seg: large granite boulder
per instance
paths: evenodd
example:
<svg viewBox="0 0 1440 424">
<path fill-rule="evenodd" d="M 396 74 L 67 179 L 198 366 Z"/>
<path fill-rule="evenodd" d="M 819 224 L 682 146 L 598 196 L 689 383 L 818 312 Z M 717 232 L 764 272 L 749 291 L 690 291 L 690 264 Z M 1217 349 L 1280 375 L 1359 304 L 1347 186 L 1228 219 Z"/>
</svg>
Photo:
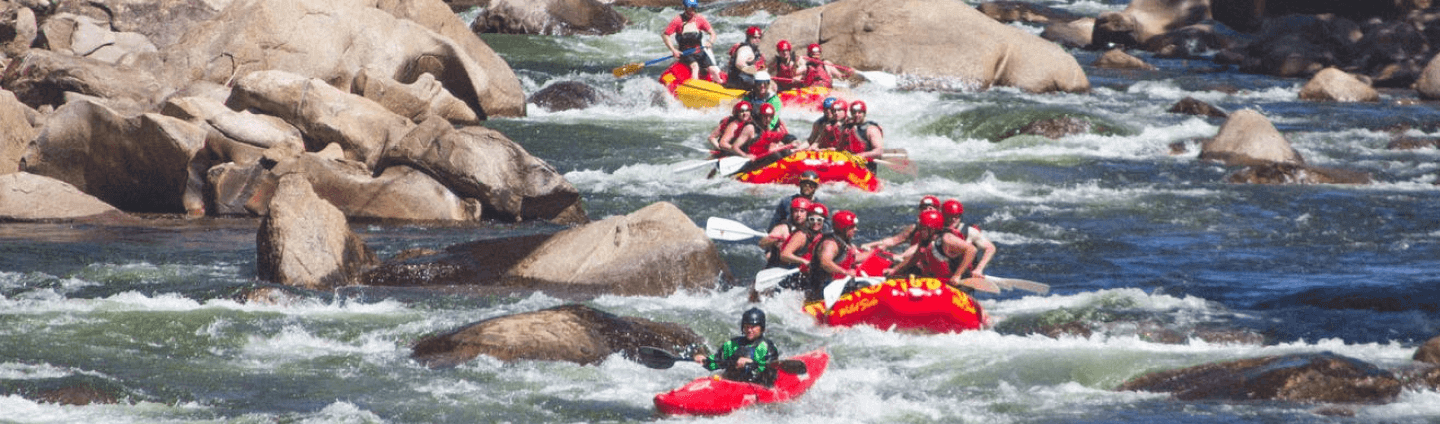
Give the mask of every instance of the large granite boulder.
<svg viewBox="0 0 1440 424">
<path fill-rule="evenodd" d="M 1300 354 L 1266 357 L 1202 365 L 1177 370 L 1149 373 L 1122 384 L 1117 390 L 1132 391 L 1166 392 L 1181 400 L 1256 401 L 1280 401 L 1379 404 L 1392 401 L 1401 392 L 1402 384 L 1392 373 L 1358 360 L 1326 352 L 1315 354 Z"/>
<path fill-rule="evenodd" d="M 438 116 L 453 124 L 460 125 L 476 125 L 480 123 L 479 116 L 462 101 L 451 94 L 430 74 L 421 74 L 414 83 L 404 84 L 378 73 L 363 70 L 355 77 L 354 93 L 371 100 L 389 110 L 414 122 L 421 122 L 432 116 Z"/>
<path fill-rule="evenodd" d="M 0 37 L 0 59 L 19 56 L 29 49 L 39 34 L 39 27 L 36 15 L 30 8 L 9 2 L 0 3 L 0 34 L 5 35 Z"/>
<path fill-rule="evenodd" d="M 879 70 L 906 75 L 919 80 L 935 79 L 983 89 L 992 86 L 1010 86 L 1033 92 L 1084 92 L 1090 89 L 1089 81 L 1077 61 L 1059 46 L 1021 30 L 996 21 L 964 3 L 951 0 L 908 0 L 881 2 L 865 0 L 843 0 L 803 10 L 780 17 L 768 29 L 766 39 L 786 39 L 797 45 L 821 43 L 827 59 L 861 70 Z M 773 55 L 773 45 L 767 43 L 762 49 Z"/>
<path fill-rule="evenodd" d="M 69 220 L 91 218 L 103 215 L 122 215 L 119 210 L 95 197 L 82 192 L 72 185 L 52 178 L 21 172 L 0 175 L 0 222 L 9 221 L 36 221 Z"/>
<path fill-rule="evenodd" d="M 1270 121 L 1258 112 L 1248 109 L 1232 112 L 1214 138 L 1202 144 L 1200 159 L 1221 162 L 1232 165 L 1247 165 L 1266 162 L 1273 162 L 1303 164 L 1304 160 L 1285 137 L 1278 131 Z"/>
<path fill-rule="evenodd" d="M 27 145 L 39 132 L 32 123 L 31 116 L 37 112 L 17 100 L 13 93 L 0 88 L 0 174 L 12 173 L 19 170 L 19 164 Z"/>
<path fill-rule="evenodd" d="M 281 178 L 292 173 L 304 176 L 319 196 L 339 209 L 346 217 L 430 221 L 477 221 L 481 213 L 481 205 L 475 200 L 458 196 L 443 185 L 423 172 L 406 166 L 389 167 L 376 176 L 360 163 L 343 159 L 329 159 L 315 153 L 304 153 L 293 159 L 278 163 L 270 172 Z"/>
<path fill-rule="evenodd" d="M 1440 55 L 1437 55 L 1428 62 L 1418 79 L 1412 87 L 1422 99 L 1431 100 L 1435 100 L 1440 99 Z"/>
<path fill-rule="evenodd" d="M 566 361 L 584 364 L 597 364 L 615 353 L 637 359 L 639 347 L 651 346 L 680 351 L 689 350 L 705 341 L 692 331 L 678 324 L 658 322 L 642 318 L 619 316 L 582 305 L 569 304 L 532 312 L 497 317 L 470 324 L 446 333 L 421 339 L 413 347 L 412 358 L 432 368 L 452 367 L 471 360 L 480 355 L 487 355 L 506 362 L 521 360 Z"/>
<path fill-rule="evenodd" d="M 1431 364 L 1440 365 L 1440 335 L 1429 340 L 1417 350 L 1413 356 L 1413 360 Z"/>
<path fill-rule="evenodd" d="M 1121 12 L 1107 12 L 1097 15 L 1093 35 L 1093 46 L 1104 49 L 1143 45 L 1151 38 L 1179 28 L 1198 23 L 1211 18 L 1209 0 L 1134 0 Z"/>
<path fill-rule="evenodd" d="M 488 116 L 512 117 L 525 115 L 525 97 L 519 80 L 507 62 L 484 42 L 441 0 L 392 0 L 374 5 L 398 18 L 411 20 L 455 42 L 480 66 L 479 70 L 466 68 L 464 72 L 477 72 L 478 77 L 473 80 L 482 84 L 475 87 L 473 93 L 466 91 L 463 85 L 457 87 L 447 83 L 448 79 L 437 76 L 451 93 L 471 104 L 469 98 L 474 97 L 480 106 L 475 111 L 482 113 L 482 118 Z M 456 74 L 460 70 L 453 67 L 445 67 L 446 75 Z M 397 78 L 408 83 L 409 79 Z"/>
<path fill-rule="evenodd" d="M 103 99 L 94 101 L 129 114 L 145 112 L 165 95 L 166 91 L 161 83 L 149 73 L 130 66 L 120 65 L 82 57 L 39 49 L 31 49 L 11 64 L 0 84 L 13 92 L 20 101 L 31 107 L 37 108 L 43 105 L 59 107 L 79 95 Z"/>
<path fill-rule="evenodd" d="M 344 215 L 341 211 L 317 195 L 302 174 L 290 174 L 281 177 L 274 196 L 269 203 L 269 214 L 263 219 L 257 232 L 256 247 L 257 253 L 256 270 L 258 279 L 314 290 L 326 290 L 349 284 L 361 271 L 378 263 L 378 258 L 349 227 Z"/>
<path fill-rule="evenodd" d="M 1369 83 L 1339 69 L 1332 67 L 1323 70 L 1318 73 L 1302 87 L 1299 93 L 1299 98 L 1303 100 L 1343 102 L 1379 102 L 1379 93 Z"/>
<path fill-rule="evenodd" d="M 526 34 L 568 36 L 579 35 L 603 35 L 614 34 L 624 28 L 627 19 L 607 3 L 596 0 L 491 0 L 483 12 L 476 16 L 472 29 L 478 33 Z"/>
<path fill-rule="evenodd" d="M 213 17 L 231 1 L 224 0 L 195 1 L 191 0 L 87 0 L 57 2 L 56 15 L 84 16 L 102 29 L 119 33 L 135 33 L 157 46 L 168 46 L 175 43 L 192 27 Z"/>
<path fill-rule="evenodd" d="M 585 298 L 606 294 L 662 296 L 673 294 L 678 289 L 714 288 L 720 278 L 729 278 L 729 270 L 712 243 L 693 222 L 672 204 L 661 202 L 646 207 L 627 216 L 616 216 L 557 233 L 479 241 L 448 247 L 442 252 L 387 262 L 362 276 L 361 284 L 381 286 L 450 287 L 473 292 L 502 293 L 539 290 L 568 298 Z"/>
<path fill-rule="evenodd" d="M 182 200 L 189 176 L 188 163 L 204 145 L 207 131 L 183 120 L 157 114 L 126 116 L 99 104 L 88 101 L 69 102 L 55 111 L 25 154 L 23 171 L 51 177 L 73 185 L 81 190 L 123 210 L 133 212 L 180 212 L 186 209 Z"/>
<path fill-rule="evenodd" d="M 412 122 L 375 102 L 338 89 L 318 79 L 283 71 L 253 71 L 238 80 L 226 105 L 235 110 L 253 110 L 278 117 L 297 128 L 304 134 L 308 151 L 317 151 L 332 143 L 337 144 L 345 151 L 347 158 L 373 166 L 386 146 L 396 142 L 413 128 Z"/>
</svg>

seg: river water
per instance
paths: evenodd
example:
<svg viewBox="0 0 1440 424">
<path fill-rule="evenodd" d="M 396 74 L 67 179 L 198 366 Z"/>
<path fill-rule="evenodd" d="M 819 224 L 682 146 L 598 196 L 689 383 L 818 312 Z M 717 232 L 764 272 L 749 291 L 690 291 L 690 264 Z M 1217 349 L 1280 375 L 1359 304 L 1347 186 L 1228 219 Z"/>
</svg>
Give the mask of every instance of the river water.
<svg viewBox="0 0 1440 424">
<path fill-rule="evenodd" d="M 749 409 L 717 419 L 655 417 L 651 397 L 705 373 L 686 364 L 658 372 L 616 356 L 596 366 L 530 361 L 503 363 L 485 356 L 453 369 L 428 370 L 407 358 L 414 340 L 486 318 L 562 305 L 568 300 L 537 294 L 477 298 L 350 288 L 275 305 L 237 302 L 234 295 L 255 286 L 255 219 L 156 219 L 151 226 L 123 228 L 57 224 L 0 224 L 0 422 L 264 422 L 630 422 L 641 421 L 800 422 L 1435 422 L 1440 419 L 1440 393 L 1408 389 L 1392 404 L 1355 407 L 1353 418 L 1317 415 L 1317 404 L 1177 402 L 1159 394 L 1112 391 L 1116 385 L 1147 372 L 1259 356 L 1330 351 L 1390 368 L 1406 366 L 1416 346 L 1440 332 L 1440 189 L 1440 150 L 1386 150 L 1391 124 L 1427 125 L 1440 119 L 1434 104 L 1405 105 L 1413 93 L 1387 91 L 1378 104 L 1317 104 L 1296 99 L 1302 81 L 1241 74 L 1204 62 L 1143 57 L 1162 70 L 1132 73 L 1086 68 L 1095 90 L 1086 94 L 1028 94 L 1007 88 L 956 92 L 897 91 L 861 86 L 854 89 L 886 131 L 888 146 L 908 149 L 921 170 L 917 178 L 881 169 L 886 183 L 880 194 L 826 186 L 820 196 L 831 208 L 857 211 L 862 241 L 882 238 L 913 219 L 913 205 L 926 193 L 963 200 L 967 219 L 985 229 L 1000 250 L 988 273 L 1049 283 L 1054 290 L 1045 296 L 1016 292 L 978 297 L 998 322 L 996 330 L 934 335 L 819 327 L 799 311 L 800 297 L 783 293 L 758 305 L 770 313 L 770 337 L 788 354 L 824 347 L 835 357 L 830 369 L 807 395 L 792 403 Z M 530 93 L 559 80 L 579 80 L 598 86 L 612 98 L 598 108 L 552 113 L 531 106 L 529 117 L 486 122 L 556 167 L 580 189 L 592 218 L 626 214 L 656 201 L 673 202 L 700 224 L 713 215 L 762 227 L 775 200 L 794 191 L 794 187 L 756 186 L 670 170 L 700 158 L 703 138 L 724 112 L 687 110 L 663 98 L 655 69 L 620 81 L 610 76 L 610 68 L 665 55 L 657 35 L 672 10 L 625 10 L 633 25 L 620 34 L 603 37 L 485 36 L 485 40 L 510 61 Z M 1221 122 L 1165 112 L 1187 95 L 1232 111 L 1252 107 L 1268 116 L 1311 164 L 1367 171 L 1377 183 L 1363 186 L 1264 186 L 1224 184 L 1229 168 L 1196 160 L 1196 139 L 1215 135 Z M 743 288 L 730 287 L 659 297 L 601 297 L 585 303 L 610 312 L 688 324 L 714 344 L 737 333 L 736 320 L 749 305 Z M 473 240 L 554 231 L 545 224 L 436 227 L 356 222 L 354 227 L 383 258 L 415 247 L 436 248 Z M 1056 113 L 1092 119 L 1108 131 L 1053 140 L 1030 135 L 993 142 L 995 130 Z M 38 403 L 18 394 L 78 384 L 121 396 L 118 403 L 75 406 Z M 758 272 L 760 250 L 749 243 L 725 242 L 717 246 L 738 276 Z M 737 42 L 743 26 L 771 21 L 764 15 L 715 19 L 723 44 Z M 1028 327 L 1076 322 L 1090 334 L 1026 335 Z M 1125 5 L 1085 1 L 1055 5 L 1090 15 Z M 791 128 L 806 128 L 816 114 L 785 110 Z M 1095 52 L 1073 51 L 1083 65 L 1095 60 Z M 1171 154 L 1172 143 L 1188 146 L 1188 153 Z"/>
</svg>

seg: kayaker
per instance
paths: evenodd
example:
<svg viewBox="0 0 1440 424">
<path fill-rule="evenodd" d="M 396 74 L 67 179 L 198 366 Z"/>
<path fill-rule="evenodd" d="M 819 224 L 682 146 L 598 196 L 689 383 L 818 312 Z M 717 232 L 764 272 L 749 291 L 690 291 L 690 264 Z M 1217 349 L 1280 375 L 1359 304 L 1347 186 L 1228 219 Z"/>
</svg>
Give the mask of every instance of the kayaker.
<svg viewBox="0 0 1440 424">
<path fill-rule="evenodd" d="M 857 230 L 858 218 L 852 211 L 843 210 L 835 213 L 832 219 L 833 232 L 823 235 L 816 245 L 809 264 L 809 283 L 805 290 L 805 302 L 823 300 L 823 290 L 832 280 L 859 276 L 856 267 L 869 258 L 874 251 L 862 251 L 852 243 Z"/>
<path fill-rule="evenodd" d="M 941 209 L 944 216 L 946 229 L 952 232 L 976 248 L 978 259 L 972 267 L 968 267 L 967 274 L 963 278 L 984 277 L 984 269 L 996 252 L 996 247 L 983 233 L 979 228 L 972 225 L 968 225 L 963 222 L 963 204 L 956 199 L 951 198 L 944 202 Z"/>
<path fill-rule="evenodd" d="M 804 61 L 800 61 L 794 52 L 791 43 L 787 40 L 780 40 L 776 45 L 777 53 L 769 69 L 773 80 L 777 82 L 777 91 L 785 91 L 804 87 L 803 78 L 806 67 Z"/>
<path fill-rule="evenodd" d="M 765 251 L 766 263 L 765 268 L 779 267 L 792 268 L 794 266 L 785 266 L 780 259 L 780 249 L 785 241 L 795 232 L 799 231 L 800 227 L 806 224 L 805 220 L 808 215 L 811 203 L 807 197 L 795 196 L 791 199 L 790 212 L 790 219 L 772 226 L 767 236 L 760 239 L 759 246 Z"/>
<path fill-rule="evenodd" d="M 700 68 L 704 67 L 713 83 L 722 81 L 719 69 L 710 50 L 717 37 L 716 33 L 706 18 L 697 12 L 698 0 L 682 0 L 684 10 L 668 24 L 662 35 L 665 44 L 675 58 L 689 66 L 691 78 L 700 78 Z M 694 48 L 692 52 L 685 55 L 684 51 Z M 706 33 L 709 37 L 705 38 Z"/>
<path fill-rule="evenodd" d="M 964 279 L 969 267 L 974 261 L 976 253 L 975 247 L 944 227 L 944 219 L 940 211 L 928 210 L 919 215 L 916 231 L 922 236 L 922 241 L 915 253 L 886 271 L 886 275 L 900 275 L 900 271 L 913 264 L 918 268 L 920 276 L 936 278 L 968 293 L 973 290 L 959 282 Z"/>
<path fill-rule="evenodd" d="M 802 274 L 808 274 L 810 260 L 815 247 L 824 231 L 825 224 L 828 218 L 828 209 L 822 203 L 811 203 L 810 212 L 806 219 L 806 225 L 800 227 L 800 231 L 793 232 L 781 249 L 781 257 L 782 263 L 791 266 L 798 265 Z M 804 287 L 787 287 L 782 283 L 783 288 L 804 289 Z"/>
<path fill-rule="evenodd" d="M 838 67 L 831 62 L 822 58 L 822 49 L 820 44 L 814 43 L 807 46 L 807 53 L 805 57 L 806 65 L 802 82 L 803 86 L 821 86 L 829 88 L 833 88 L 833 80 L 837 78 L 844 78 L 852 74 L 841 71 Z"/>
<path fill-rule="evenodd" d="M 782 109 L 783 105 L 770 77 L 769 73 L 765 71 L 760 71 L 755 76 L 756 82 L 752 88 L 745 94 L 741 97 L 741 101 L 749 102 L 754 110 L 759 111 L 762 104 L 770 104 L 775 111 L 775 115 L 771 120 L 770 124 L 772 127 L 778 124 L 779 118 L 779 113 Z"/>
<path fill-rule="evenodd" d="M 730 380 L 754 383 L 772 387 L 778 374 L 769 364 L 779 359 L 780 354 L 778 348 L 768 339 L 764 337 L 766 326 L 765 312 L 757 308 L 752 308 L 743 313 L 740 323 L 741 336 L 735 337 L 722 344 L 715 355 L 711 356 L 696 354 L 693 359 L 710 371 L 723 369 L 722 378 Z"/>
<path fill-rule="evenodd" d="M 791 215 L 793 202 L 797 198 L 804 198 L 811 202 L 817 201 L 816 194 L 820 183 L 818 174 L 814 171 L 804 171 L 797 182 L 799 193 L 781 199 L 777 204 L 768 227 L 772 228 L 784 221 L 787 216 Z"/>
<path fill-rule="evenodd" d="M 746 102 L 737 102 L 732 109 L 732 115 L 721 120 L 719 125 L 710 135 L 707 140 L 715 151 L 717 157 L 736 155 L 745 156 L 744 152 L 740 150 L 738 143 L 743 143 L 750 140 L 739 138 L 745 128 L 755 126 L 752 117 L 752 106 Z M 754 137 L 755 132 L 752 128 L 749 134 Z"/>
<path fill-rule="evenodd" d="M 751 26 L 746 31 L 746 40 L 730 48 L 730 60 L 727 71 L 727 78 L 723 86 L 729 88 L 751 90 L 758 83 L 757 79 L 758 73 L 765 68 L 765 59 L 760 51 L 759 44 L 763 38 L 763 30 L 756 26 Z"/>
<path fill-rule="evenodd" d="M 846 121 L 847 102 L 833 97 L 827 97 L 822 103 L 823 115 L 813 123 L 808 141 L 810 149 L 836 149 L 843 138 Z"/>
<path fill-rule="evenodd" d="M 876 170 L 876 164 L 873 160 L 881 158 L 884 152 L 884 140 L 883 131 L 879 125 L 872 121 L 867 120 L 868 108 L 865 102 L 857 100 L 849 104 L 849 114 L 848 121 L 843 131 L 845 137 L 841 145 L 843 149 L 868 160 L 866 165 L 872 172 Z"/>
</svg>

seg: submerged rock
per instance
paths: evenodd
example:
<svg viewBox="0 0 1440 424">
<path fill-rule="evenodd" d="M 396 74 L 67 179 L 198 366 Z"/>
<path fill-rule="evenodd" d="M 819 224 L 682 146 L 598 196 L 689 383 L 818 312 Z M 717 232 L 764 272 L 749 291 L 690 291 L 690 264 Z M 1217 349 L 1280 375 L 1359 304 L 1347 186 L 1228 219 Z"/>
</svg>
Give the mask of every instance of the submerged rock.
<svg viewBox="0 0 1440 424">
<path fill-rule="evenodd" d="M 1206 400 L 1239 401 L 1272 400 L 1299 402 L 1363 403 L 1379 404 L 1392 401 L 1401 392 L 1401 382 L 1390 372 L 1358 360 L 1327 352 L 1316 354 L 1300 354 L 1257 358 L 1201 365 L 1182 369 L 1150 373 L 1124 383 L 1116 390 L 1125 391 L 1143 391 L 1172 393 L 1179 400 Z"/>
</svg>

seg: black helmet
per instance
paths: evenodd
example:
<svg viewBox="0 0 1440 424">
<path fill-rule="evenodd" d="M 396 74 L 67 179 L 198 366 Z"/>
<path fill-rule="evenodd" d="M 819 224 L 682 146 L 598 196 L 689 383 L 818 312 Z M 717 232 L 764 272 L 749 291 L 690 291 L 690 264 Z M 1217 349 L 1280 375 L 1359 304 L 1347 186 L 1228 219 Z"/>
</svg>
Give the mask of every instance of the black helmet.
<svg viewBox="0 0 1440 424">
<path fill-rule="evenodd" d="M 743 313 L 740 323 L 742 327 L 749 325 L 758 325 L 763 329 L 766 325 L 766 320 L 765 313 L 758 308 L 752 308 Z"/>
<path fill-rule="evenodd" d="M 806 171 L 800 176 L 799 181 L 801 183 L 811 183 L 819 186 L 819 178 L 818 174 L 814 171 Z"/>
</svg>

